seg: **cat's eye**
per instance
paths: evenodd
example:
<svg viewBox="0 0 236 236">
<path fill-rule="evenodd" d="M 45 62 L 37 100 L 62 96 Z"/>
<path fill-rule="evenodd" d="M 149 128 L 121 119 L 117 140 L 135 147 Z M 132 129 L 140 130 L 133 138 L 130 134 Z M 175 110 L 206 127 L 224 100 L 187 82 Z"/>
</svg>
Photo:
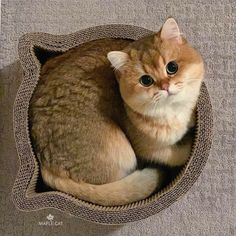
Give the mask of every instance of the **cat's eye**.
<svg viewBox="0 0 236 236">
<path fill-rule="evenodd" d="M 166 70 L 168 75 L 172 75 L 176 73 L 178 70 L 178 64 L 174 61 L 172 61 L 168 63 L 166 67 Z"/>
<path fill-rule="evenodd" d="M 154 81 L 151 76 L 147 75 L 143 75 L 140 79 L 139 81 L 141 85 L 145 86 L 143 87 L 148 87 L 152 85 L 154 82 Z"/>
</svg>

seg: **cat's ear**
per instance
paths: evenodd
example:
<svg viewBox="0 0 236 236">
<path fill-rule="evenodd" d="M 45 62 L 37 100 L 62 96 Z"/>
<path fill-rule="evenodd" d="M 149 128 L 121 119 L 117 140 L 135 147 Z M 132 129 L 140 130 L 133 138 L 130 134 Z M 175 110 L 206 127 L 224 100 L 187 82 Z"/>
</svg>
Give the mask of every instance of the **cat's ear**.
<svg viewBox="0 0 236 236">
<path fill-rule="evenodd" d="M 182 44 L 182 39 L 180 31 L 177 23 L 174 18 L 168 18 L 162 27 L 161 32 L 161 36 L 159 37 L 163 40 L 173 40 L 180 44 Z"/>
<path fill-rule="evenodd" d="M 120 51 L 112 51 L 108 53 L 107 56 L 108 59 L 114 68 L 118 70 L 128 61 L 129 57 L 127 53 Z"/>
</svg>

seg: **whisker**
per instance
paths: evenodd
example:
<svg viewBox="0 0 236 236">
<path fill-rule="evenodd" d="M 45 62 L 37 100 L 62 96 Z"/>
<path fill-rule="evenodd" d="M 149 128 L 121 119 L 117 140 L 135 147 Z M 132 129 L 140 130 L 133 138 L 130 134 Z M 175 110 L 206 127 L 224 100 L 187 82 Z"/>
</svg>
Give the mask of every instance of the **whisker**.
<svg viewBox="0 0 236 236">
<path fill-rule="evenodd" d="M 181 89 L 185 86 L 182 85 L 178 85 L 177 87 L 176 85 L 176 88 Z"/>
<path fill-rule="evenodd" d="M 173 84 L 175 85 L 182 84 L 184 83 L 180 81 L 175 83 Z"/>
<path fill-rule="evenodd" d="M 199 79 L 187 79 L 186 83 L 194 81 L 199 81 Z"/>
<path fill-rule="evenodd" d="M 153 100 L 156 102 L 160 99 L 161 95 L 162 94 L 159 94 L 155 95 L 155 96 Z"/>
<path fill-rule="evenodd" d="M 157 101 L 154 105 L 153 114 L 155 112 L 159 104 L 158 103 Z"/>
</svg>

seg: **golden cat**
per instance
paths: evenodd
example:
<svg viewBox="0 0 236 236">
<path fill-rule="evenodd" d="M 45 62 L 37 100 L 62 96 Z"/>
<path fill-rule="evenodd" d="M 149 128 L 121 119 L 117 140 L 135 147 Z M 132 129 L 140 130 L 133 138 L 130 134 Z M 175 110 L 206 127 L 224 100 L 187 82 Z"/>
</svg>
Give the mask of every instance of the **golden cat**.
<svg viewBox="0 0 236 236">
<path fill-rule="evenodd" d="M 121 205 L 144 199 L 154 192 L 160 185 L 161 179 L 160 172 L 154 168 L 146 168 L 142 170 L 136 170 L 137 162 L 136 156 L 145 160 L 173 166 L 183 165 L 189 156 L 193 139 L 189 138 L 180 144 L 178 143 L 184 136 L 190 127 L 194 126 L 194 111 L 204 73 L 203 62 L 198 52 L 190 46 L 180 33 L 178 26 L 173 18 L 169 18 L 159 32 L 134 42 L 120 39 L 104 39 L 92 41 L 70 50 L 62 55 L 49 59 L 42 68 L 40 79 L 31 99 L 29 113 L 31 134 L 35 151 L 40 163 L 43 180 L 51 187 L 70 194 L 84 200 L 102 205 Z"/>
</svg>

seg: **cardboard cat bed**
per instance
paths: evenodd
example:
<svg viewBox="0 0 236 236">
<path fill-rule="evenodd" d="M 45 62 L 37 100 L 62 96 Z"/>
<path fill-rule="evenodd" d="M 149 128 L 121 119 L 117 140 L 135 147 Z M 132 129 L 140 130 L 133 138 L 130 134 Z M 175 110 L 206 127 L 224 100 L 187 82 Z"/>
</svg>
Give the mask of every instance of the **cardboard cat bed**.
<svg viewBox="0 0 236 236">
<path fill-rule="evenodd" d="M 29 211 L 45 208 L 55 208 L 75 216 L 94 222 L 106 224 L 121 224 L 136 221 L 153 215 L 168 207 L 188 191 L 200 175 L 208 157 L 212 140 L 212 110 L 210 100 L 207 89 L 203 82 L 200 95 L 197 105 L 197 122 L 195 134 L 195 139 L 190 157 L 188 162 L 173 180 L 164 188 L 159 192 L 144 200 L 122 206 L 106 207 L 97 205 L 80 200 L 62 192 L 51 190 L 45 190 L 42 186 L 43 184 L 39 168 L 39 164 L 34 153 L 31 143 L 28 125 L 28 105 L 35 87 L 37 86 L 41 65 L 50 57 L 64 52 L 83 43 L 93 40 L 103 38 L 120 38 L 136 40 L 154 32 L 140 27 L 125 25 L 106 25 L 89 28 L 72 34 L 56 36 L 44 33 L 30 33 L 21 37 L 19 43 L 19 55 L 24 74 L 22 83 L 18 91 L 14 105 L 14 132 L 16 145 L 20 162 L 20 167 L 13 188 L 12 194 L 14 203 L 20 210 Z"/>
</svg>

